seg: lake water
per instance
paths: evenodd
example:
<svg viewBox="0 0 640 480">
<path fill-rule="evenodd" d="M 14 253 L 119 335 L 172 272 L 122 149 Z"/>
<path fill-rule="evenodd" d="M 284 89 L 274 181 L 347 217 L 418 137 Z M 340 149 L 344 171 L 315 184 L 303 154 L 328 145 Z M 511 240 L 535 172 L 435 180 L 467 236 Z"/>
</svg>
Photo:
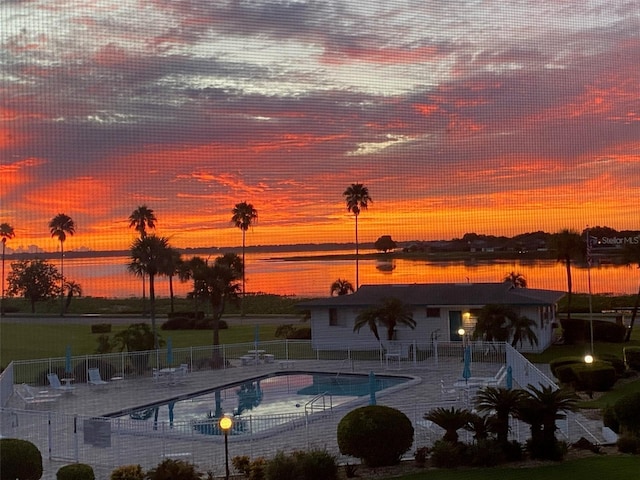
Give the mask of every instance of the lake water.
<svg viewBox="0 0 640 480">
<path fill-rule="evenodd" d="M 551 260 L 530 261 L 454 262 L 434 262 L 399 259 L 383 262 L 373 259 L 360 259 L 360 284 L 377 284 L 499 282 L 511 271 L 519 272 L 527 279 L 529 287 L 565 291 L 567 287 L 566 271 L 563 265 Z M 355 260 L 324 260 L 311 258 L 301 261 L 287 261 L 286 257 L 350 253 L 354 253 L 350 251 L 307 252 L 246 253 L 246 292 L 259 292 L 306 297 L 328 296 L 331 284 L 338 278 L 347 279 L 355 283 Z M 116 257 L 77 258 L 65 260 L 65 276 L 81 284 L 84 296 L 119 298 L 142 295 L 141 280 L 127 272 L 128 256 Z M 640 275 L 638 268 L 607 264 L 590 268 L 592 293 L 633 294 L 637 292 Z M 588 273 L 586 268 L 573 267 L 572 272 L 575 293 L 588 293 Z M 169 297 L 168 279 L 160 277 L 156 281 L 156 296 Z M 185 296 L 192 288 L 192 282 L 182 283 L 174 278 L 174 291 L 177 296 Z M 215 258 L 218 253 L 212 253 L 211 258 Z M 51 263 L 58 264 L 53 258 Z"/>
</svg>

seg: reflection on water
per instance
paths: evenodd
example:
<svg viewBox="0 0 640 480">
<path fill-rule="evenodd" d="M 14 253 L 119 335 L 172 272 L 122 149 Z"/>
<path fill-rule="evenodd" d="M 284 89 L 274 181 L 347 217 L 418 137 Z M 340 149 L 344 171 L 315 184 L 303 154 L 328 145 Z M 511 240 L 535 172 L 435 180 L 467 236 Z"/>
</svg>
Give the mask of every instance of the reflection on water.
<svg viewBox="0 0 640 480">
<path fill-rule="evenodd" d="M 567 287 L 566 271 L 563 265 L 552 260 L 539 260 L 476 262 L 431 262 L 424 260 L 393 259 L 385 260 L 361 258 L 359 276 L 361 284 L 370 284 L 496 282 L 501 281 L 511 270 L 523 274 L 531 288 L 549 289 L 565 291 Z M 246 283 L 247 291 L 299 296 L 328 296 L 330 285 L 339 278 L 355 281 L 355 262 L 349 259 L 328 261 L 320 259 L 312 259 L 301 261 L 285 261 L 283 257 L 314 254 L 314 252 L 247 253 L 246 258 Z M 142 293 L 142 282 L 136 277 L 127 272 L 128 257 L 65 259 L 65 273 L 68 278 L 81 284 L 85 296 L 116 298 L 139 297 Z M 630 267 L 609 264 L 596 266 L 591 269 L 592 292 L 596 293 L 635 294 L 640 280 L 638 269 Z M 575 292 L 584 293 L 588 292 L 587 269 L 574 267 L 572 273 Z M 159 276 L 156 280 L 156 296 L 169 297 L 168 279 Z M 182 283 L 174 277 L 174 290 L 176 295 L 185 296 L 192 288 L 191 283 Z M 350 251 L 320 252 L 321 254 L 353 253 Z"/>
</svg>

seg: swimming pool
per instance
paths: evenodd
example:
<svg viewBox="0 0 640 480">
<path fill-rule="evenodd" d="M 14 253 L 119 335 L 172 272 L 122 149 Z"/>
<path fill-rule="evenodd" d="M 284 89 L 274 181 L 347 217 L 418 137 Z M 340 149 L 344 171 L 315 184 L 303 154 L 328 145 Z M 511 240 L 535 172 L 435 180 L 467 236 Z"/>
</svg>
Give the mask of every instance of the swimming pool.
<svg viewBox="0 0 640 480">
<path fill-rule="evenodd" d="M 232 434 L 262 431 L 326 409 L 332 409 L 396 386 L 409 382 L 413 377 L 378 375 L 292 372 L 279 372 L 274 374 L 256 377 L 222 387 L 180 396 L 160 403 L 141 406 L 107 415 L 112 418 L 130 419 L 138 423 L 146 422 L 156 425 L 164 421 L 170 425 L 189 423 L 195 432 L 203 434 L 220 434 L 216 420 L 225 414 L 233 415 L 234 425 Z"/>
</svg>

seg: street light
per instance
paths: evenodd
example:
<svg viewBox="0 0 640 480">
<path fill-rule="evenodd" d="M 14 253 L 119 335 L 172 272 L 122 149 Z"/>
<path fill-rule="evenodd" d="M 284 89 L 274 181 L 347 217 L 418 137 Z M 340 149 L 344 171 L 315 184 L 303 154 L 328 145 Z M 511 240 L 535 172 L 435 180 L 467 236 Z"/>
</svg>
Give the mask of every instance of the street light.
<svg viewBox="0 0 640 480">
<path fill-rule="evenodd" d="M 228 480 L 230 475 L 229 466 L 228 438 L 229 431 L 230 431 L 233 425 L 232 419 L 229 416 L 225 415 L 219 419 L 219 426 L 222 431 L 224 435 L 225 455 L 225 480 Z"/>
</svg>

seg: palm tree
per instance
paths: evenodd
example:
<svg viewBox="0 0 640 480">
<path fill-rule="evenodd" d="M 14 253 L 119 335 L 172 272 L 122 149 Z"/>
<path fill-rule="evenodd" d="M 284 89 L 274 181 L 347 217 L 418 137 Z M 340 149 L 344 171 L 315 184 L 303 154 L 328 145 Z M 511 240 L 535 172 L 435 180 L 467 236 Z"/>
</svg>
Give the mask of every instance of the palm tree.
<svg viewBox="0 0 640 480">
<path fill-rule="evenodd" d="M 362 184 L 356 183 L 357 184 L 352 184 L 343 192 L 346 202 L 347 210 L 353 213 L 355 218 L 355 233 L 356 255 L 356 277 L 355 288 L 359 288 L 359 253 L 358 230 L 358 218 L 361 211 L 367 209 L 369 203 L 373 203 L 368 191 L 368 188 Z"/>
<path fill-rule="evenodd" d="M 335 293 L 339 296 L 346 295 L 354 292 L 354 288 L 352 284 L 348 280 L 338 279 L 333 282 L 330 288 L 330 293 L 332 297 Z"/>
<path fill-rule="evenodd" d="M 567 302 L 567 319 L 570 320 L 571 316 L 572 283 L 571 270 L 571 263 L 577 259 L 584 257 L 586 247 L 579 233 L 573 230 L 565 229 L 555 234 L 551 238 L 552 248 L 555 252 L 557 261 L 562 263 L 566 266 L 568 291 Z"/>
<path fill-rule="evenodd" d="M 165 259 L 166 262 L 162 265 L 162 273 L 168 277 L 169 281 L 170 307 L 170 312 L 174 313 L 174 298 L 173 279 L 177 274 L 179 278 L 184 270 L 184 262 L 181 257 L 181 253 L 176 249 L 170 246 Z"/>
<path fill-rule="evenodd" d="M 129 226 L 130 228 L 134 227 L 137 232 L 139 232 L 141 238 L 144 238 L 147 234 L 147 229 L 154 229 L 157 221 L 154 211 L 145 205 L 140 205 L 137 209 L 133 211 L 129 217 Z"/>
<path fill-rule="evenodd" d="M 149 288 L 150 310 L 151 324 L 154 337 L 154 348 L 158 350 L 159 346 L 155 318 L 155 277 L 159 274 L 163 274 L 163 269 L 171 252 L 168 239 L 165 237 L 159 237 L 153 234 L 135 240 L 130 248 L 130 253 L 131 261 L 128 266 L 128 270 L 135 275 L 144 277 L 145 275 L 149 277 Z"/>
<path fill-rule="evenodd" d="M 74 281 L 69 280 L 64 282 L 66 289 L 67 293 L 67 297 L 65 305 L 65 312 L 67 311 L 70 305 L 72 298 L 74 295 L 78 296 L 82 296 L 82 289 L 80 284 Z"/>
<path fill-rule="evenodd" d="M 141 205 L 135 210 L 131 214 L 128 219 L 129 221 L 129 228 L 134 228 L 139 234 L 141 239 L 147 236 L 147 229 L 155 229 L 157 219 L 153 210 L 149 208 L 145 205 Z M 145 276 L 142 274 L 142 306 L 143 316 L 145 315 L 146 307 L 146 293 Z"/>
<path fill-rule="evenodd" d="M 245 201 L 235 205 L 233 212 L 232 210 L 233 215 L 231 220 L 234 225 L 242 231 L 242 263 L 246 266 L 245 260 L 246 236 L 246 232 L 252 224 L 256 222 L 258 217 L 258 212 L 253 206 L 253 205 Z M 242 282 L 241 316 L 244 316 L 244 299 L 246 291 L 245 288 L 245 269 L 243 269 Z"/>
<path fill-rule="evenodd" d="M 472 414 L 469 410 L 452 407 L 448 409 L 443 407 L 438 407 L 433 409 L 424 415 L 423 418 L 432 422 L 445 430 L 443 440 L 455 443 L 458 441 L 458 430 L 465 427 L 471 419 Z"/>
<path fill-rule="evenodd" d="M 579 399 L 573 391 L 546 386 L 534 387 L 530 384 L 521 402 L 525 414 L 519 417 L 532 426 L 533 452 L 534 456 L 538 458 L 555 459 L 557 454 L 555 433 L 557 429 L 556 421 L 565 418 L 564 412 L 569 412 L 577 410 L 577 403 Z"/>
<path fill-rule="evenodd" d="M 387 340 L 391 341 L 393 338 L 395 327 L 399 324 L 407 325 L 414 330 L 416 323 L 412 316 L 411 309 L 404 305 L 399 299 L 391 297 L 383 299 L 380 305 L 370 307 L 358 315 L 355 320 L 353 331 L 359 331 L 363 326 L 367 325 L 374 334 L 377 340 L 380 341 L 377 324 L 385 325 L 387 331 Z"/>
<path fill-rule="evenodd" d="M 479 412 L 485 412 L 494 414 L 495 421 L 492 424 L 496 435 L 496 439 L 501 443 L 505 443 L 508 441 L 509 423 L 509 416 L 516 413 L 518 407 L 524 397 L 524 391 L 514 389 L 510 390 L 502 387 L 486 387 L 478 391 L 476 398 L 476 407 Z"/>
<path fill-rule="evenodd" d="M 474 339 L 482 339 L 489 342 L 505 342 L 511 339 L 511 345 L 515 348 L 519 342 L 522 345 L 523 341 L 527 341 L 532 345 L 537 345 L 538 341 L 537 336 L 533 327 L 536 325 L 534 321 L 524 316 L 520 316 L 517 312 L 507 305 L 497 304 L 488 304 L 483 307 L 479 313 L 472 337 Z"/>
<path fill-rule="evenodd" d="M 194 285 L 193 296 L 208 299 L 212 308 L 213 316 L 213 346 L 220 346 L 219 333 L 219 322 L 224 312 L 227 301 L 237 301 L 239 297 L 240 284 L 237 282 L 242 278 L 243 266 L 241 258 L 233 253 L 227 253 L 216 258 L 212 265 L 205 261 L 200 261 L 195 258 L 190 261 L 194 267 L 192 274 Z M 218 360 L 219 353 L 214 349 L 214 360 Z"/>
<path fill-rule="evenodd" d="M 60 268 L 61 282 L 60 288 L 61 296 L 61 311 L 60 315 L 64 316 L 64 248 L 63 248 L 67 235 L 74 235 L 76 227 L 74 221 L 67 215 L 63 213 L 60 213 L 53 218 L 49 223 L 50 232 L 52 237 L 56 237 L 60 241 L 61 257 L 61 270 Z"/>
<path fill-rule="evenodd" d="M 628 244 L 624 246 L 623 257 L 627 265 L 636 264 L 640 269 L 640 244 Z M 635 322 L 640 304 L 640 285 L 635 299 L 629 326 L 626 333 L 625 342 L 629 342 Z"/>
<path fill-rule="evenodd" d="M 2 223 L 0 226 L 0 236 L 2 243 L 2 281 L 0 303 L 0 316 L 4 316 L 4 301 L 5 289 L 4 285 L 5 281 L 5 249 L 7 240 L 9 240 L 15 237 L 14 228 L 10 224 L 6 223 Z"/>
<path fill-rule="evenodd" d="M 510 282 L 514 288 L 527 288 L 527 282 L 526 278 L 522 274 L 512 271 L 505 276 L 503 280 L 505 282 Z"/>
</svg>

